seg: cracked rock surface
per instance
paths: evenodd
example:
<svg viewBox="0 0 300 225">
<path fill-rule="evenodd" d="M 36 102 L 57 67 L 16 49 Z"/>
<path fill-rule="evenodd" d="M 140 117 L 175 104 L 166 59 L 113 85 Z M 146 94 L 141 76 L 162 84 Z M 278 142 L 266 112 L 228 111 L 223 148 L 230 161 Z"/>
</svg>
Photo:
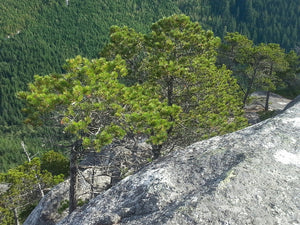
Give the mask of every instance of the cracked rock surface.
<svg viewBox="0 0 300 225">
<path fill-rule="evenodd" d="M 299 98 L 282 113 L 273 118 L 264 121 L 242 130 L 196 143 L 182 150 L 175 151 L 145 167 L 135 174 L 127 177 L 111 188 L 94 198 L 90 202 L 61 221 L 58 225 L 109 225 L 118 224 L 143 225 L 176 224 L 180 225 L 203 224 L 253 224 L 257 225 L 274 224 L 300 224 L 300 102 Z"/>
<path fill-rule="evenodd" d="M 151 146 L 140 140 L 138 143 L 126 141 L 128 142 L 115 143 L 98 153 L 94 152 L 89 152 L 81 157 L 84 157 L 80 164 L 79 179 L 77 188 L 78 198 L 81 202 L 85 202 L 114 185 L 124 177 L 135 172 L 148 163 L 147 158 L 151 156 Z M 59 184 L 43 197 L 37 206 L 31 213 L 24 223 L 24 225 L 54 225 L 68 215 L 68 209 L 67 205 L 69 193 L 69 178 L 67 180 Z"/>
</svg>

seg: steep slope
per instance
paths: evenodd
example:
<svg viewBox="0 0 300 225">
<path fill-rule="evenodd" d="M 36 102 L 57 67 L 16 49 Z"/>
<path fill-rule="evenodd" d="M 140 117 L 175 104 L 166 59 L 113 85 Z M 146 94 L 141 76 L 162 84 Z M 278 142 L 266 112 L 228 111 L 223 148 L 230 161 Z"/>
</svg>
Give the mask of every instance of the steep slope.
<svg viewBox="0 0 300 225">
<path fill-rule="evenodd" d="M 15 97 L 15 92 L 26 87 L 26 84 L 32 80 L 34 74 L 46 74 L 54 72 L 63 72 L 61 67 L 66 59 L 80 54 L 90 58 L 96 57 L 108 38 L 109 34 L 109 28 L 113 25 L 127 25 L 145 33 L 145 28 L 158 19 L 164 16 L 168 16 L 179 11 L 170 0 L 166 1 L 162 4 L 155 1 L 152 3 L 143 2 L 135 0 L 127 1 L 107 1 L 103 0 L 99 1 L 91 0 L 84 1 L 76 0 L 69 1 L 68 6 L 64 0 L 58 1 L 51 1 L 33 0 L 28 4 L 24 0 L 16 2 L 10 0 L 6 0 L 0 4 L 1 14 L 9 16 L 1 18 L 1 26 L 3 30 L 0 34 L 0 82 L 1 86 L 0 101 L 0 124 L 14 124 L 22 118 L 20 110 L 21 106 L 19 101 Z"/>
<path fill-rule="evenodd" d="M 300 224 L 299 196 L 300 190 L 300 151 L 299 147 L 300 131 L 300 102 L 298 97 L 297 102 L 293 102 L 285 112 L 273 118 L 238 132 L 196 143 L 183 150 L 177 151 L 166 157 L 149 165 L 136 174 L 128 177 L 107 191 L 100 195 L 59 223 L 60 225 L 111 224 L 151 225 L 168 224 Z M 35 212 L 31 215 L 24 224 L 36 224 L 31 219 Z"/>
<path fill-rule="evenodd" d="M 9 0 L 2 0 L 0 4 L 0 101 L 0 172 L 22 163 L 26 159 L 20 144 L 23 140 L 32 154 L 54 148 L 51 144 L 56 142 L 50 134 L 40 129 L 37 135 L 20 126 L 23 120 L 21 109 L 23 104 L 16 98 L 16 92 L 27 88 L 27 83 L 32 82 L 34 74 L 63 73 L 62 66 L 67 58 L 72 58 L 79 54 L 89 58 L 97 57 L 99 52 L 109 37 L 109 28 L 113 25 L 126 25 L 132 27 L 141 32 L 147 32 L 146 28 L 163 16 L 167 16 L 180 11 L 171 1 L 167 0 L 162 3 L 158 1 L 144 1 L 134 0 L 124 1 L 118 0 L 114 1 L 100 0 L 69 0 L 67 6 L 65 0 L 21 0 L 17 1 Z"/>
<path fill-rule="evenodd" d="M 288 2 L 283 0 L 254 0 L 250 1 L 238 0 L 179 0 L 151 1 L 131 0 L 125 1 L 117 0 L 113 1 L 103 0 L 21 0 L 17 1 L 11 0 L 1 0 L 0 5 L 0 131 L 1 136 L 0 143 L 0 153 L 1 159 L 6 165 L 20 162 L 20 140 L 27 134 L 19 127 L 10 127 L 14 125 L 20 126 L 23 116 L 21 111 L 22 105 L 15 95 L 17 91 L 26 89 L 27 83 L 33 80 L 33 74 L 40 74 L 59 73 L 63 72 L 62 66 L 67 58 L 71 58 L 79 54 L 89 58 L 97 57 L 98 53 L 107 41 L 109 34 L 109 27 L 113 25 L 126 25 L 142 32 L 147 32 L 149 25 L 164 16 L 168 16 L 175 13 L 185 13 L 201 23 L 204 27 L 212 29 L 217 35 L 222 36 L 227 31 L 237 31 L 247 35 L 257 43 L 262 42 L 277 42 L 288 49 L 295 47 L 300 36 L 299 32 L 300 16 L 300 0 Z M 39 143 L 35 146 L 41 146 L 40 141 L 28 141 Z M 10 142 L 10 136 L 15 137 Z M 5 160 L 10 159 L 10 164 Z M 33 136 L 29 134 L 29 139 Z"/>
<path fill-rule="evenodd" d="M 264 42 L 276 42 L 288 49 L 295 47 L 300 35 L 299 25 L 300 21 L 300 0 L 288 2 L 281 0 L 255 0 L 251 1 L 231 0 L 218 1 L 214 0 L 194 0 L 190 1 L 182 0 L 153 1 L 149 2 L 136 0 L 124 1 L 88 0 L 84 1 L 76 0 L 43 0 L 21 1 L 5 0 L 0 2 L 0 14 L 6 16 L 1 16 L 0 23 L 0 83 L 1 87 L 0 100 L 0 124 L 16 124 L 22 118 L 20 110 L 21 106 L 19 101 L 15 99 L 14 92 L 25 88 L 27 83 L 32 80 L 33 74 L 44 74 L 62 71 L 61 67 L 66 59 L 80 54 L 90 58 L 97 57 L 98 53 L 108 39 L 109 27 L 113 25 L 127 25 L 139 31 L 146 32 L 150 24 L 162 17 L 177 13 L 184 13 L 199 21 L 204 27 L 212 29 L 218 36 L 222 36 L 228 31 L 236 31 L 247 35 L 257 43 Z"/>
<path fill-rule="evenodd" d="M 243 0 L 200 0 L 202 1 L 196 0 L 187 1 L 177 0 L 176 3 L 182 12 L 203 23 L 209 26 L 217 35 L 222 37 L 227 31 L 232 32 L 238 32 L 247 35 L 249 39 L 254 40 L 255 43 L 266 42 L 270 42 L 279 43 L 283 48 L 290 49 L 300 44 L 299 41 L 300 32 L 299 28 L 300 20 L 299 16 L 300 14 L 300 0 L 290 1 L 290 2 L 279 0 L 251 0 L 247 1 Z"/>
</svg>

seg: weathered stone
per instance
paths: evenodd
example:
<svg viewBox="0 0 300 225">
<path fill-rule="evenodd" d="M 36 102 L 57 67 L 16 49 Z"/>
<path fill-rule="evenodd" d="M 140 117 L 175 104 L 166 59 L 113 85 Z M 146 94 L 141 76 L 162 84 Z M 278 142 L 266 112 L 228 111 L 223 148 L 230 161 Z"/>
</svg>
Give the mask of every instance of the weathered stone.
<svg viewBox="0 0 300 225">
<path fill-rule="evenodd" d="M 88 168 L 82 172 L 83 177 L 85 178 L 85 182 L 86 182 L 89 184 L 94 184 L 93 187 L 95 194 L 99 193 L 106 189 L 111 185 L 111 177 L 107 176 L 103 176 L 101 170 L 97 168 Z"/>
<path fill-rule="evenodd" d="M 43 198 L 41 200 L 38 205 L 29 216 L 24 223 L 24 225 L 53 225 L 68 215 L 68 208 L 66 203 L 69 197 L 69 180 L 66 180 L 55 187 Z M 108 188 L 111 182 L 111 178 L 107 176 L 102 176 L 97 169 L 90 168 L 79 174 L 79 179 L 77 191 L 78 191 L 78 199 L 82 201 L 87 201 L 92 198 L 94 193 L 98 193 Z M 91 187 L 91 173 L 93 173 L 95 178 L 94 181 L 95 185 L 94 186 L 93 193 Z"/>
<path fill-rule="evenodd" d="M 87 201 L 115 184 L 123 178 L 139 170 L 144 164 L 148 163 L 147 157 L 151 157 L 151 147 L 148 143 L 147 145 L 142 139 L 135 142 L 131 141 L 116 143 L 109 146 L 99 153 L 93 152 L 89 152 L 82 158 L 84 158 L 80 164 L 80 169 L 78 186 L 77 190 L 79 199 L 84 202 Z M 54 188 L 43 198 L 27 219 L 24 224 L 31 225 L 51 225 L 56 223 L 68 215 L 68 208 L 66 207 L 66 201 L 68 201 L 69 193 L 69 179 Z"/>
<path fill-rule="evenodd" d="M 10 185 L 11 184 L 5 183 L 0 183 L 0 194 L 4 193 L 5 192 L 9 189 Z"/>
<path fill-rule="evenodd" d="M 175 151 L 147 166 L 134 175 L 127 177 L 111 188 L 96 197 L 80 209 L 74 212 L 59 223 L 59 225 L 97 225 L 128 224 L 132 225 L 187 224 L 253 224 L 257 225 L 274 224 L 300 224 L 300 101 L 294 103 L 286 111 L 275 117 L 237 132 L 196 143 L 182 150 Z"/>
<path fill-rule="evenodd" d="M 264 112 L 265 108 L 265 104 L 266 100 L 267 92 L 263 91 L 257 91 L 259 92 L 255 92 L 250 95 L 250 101 L 246 104 L 244 108 L 245 112 L 245 115 L 248 120 L 249 124 L 253 125 L 254 124 L 259 123 L 261 120 L 260 115 L 257 113 L 262 112 Z M 279 95 L 272 93 L 270 93 L 269 104 L 269 111 L 274 113 L 272 114 L 275 115 L 279 113 L 284 109 L 287 104 L 291 102 L 291 100 L 285 98 Z"/>
<path fill-rule="evenodd" d="M 123 178 L 135 172 L 140 169 L 146 164 L 148 163 L 147 158 L 151 158 L 151 147 L 149 144 L 145 143 L 143 139 L 135 141 L 131 140 L 116 142 L 108 146 L 98 153 L 96 152 L 89 152 L 85 155 L 83 160 L 80 164 L 80 167 L 84 169 L 85 168 L 96 167 L 100 170 L 102 174 L 111 177 L 111 186 L 115 185 L 118 182 Z"/>
</svg>

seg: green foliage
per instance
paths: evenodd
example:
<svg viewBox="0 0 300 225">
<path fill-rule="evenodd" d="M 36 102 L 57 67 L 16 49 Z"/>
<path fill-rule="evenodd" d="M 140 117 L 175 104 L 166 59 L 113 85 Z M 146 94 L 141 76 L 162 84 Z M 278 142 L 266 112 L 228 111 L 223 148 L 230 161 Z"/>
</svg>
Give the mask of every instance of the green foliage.
<svg viewBox="0 0 300 225">
<path fill-rule="evenodd" d="M 49 171 L 52 175 L 58 175 L 63 174 L 66 178 L 69 174 L 69 160 L 61 153 L 51 150 L 51 151 L 44 153 L 41 157 L 41 169 Z"/>
<path fill-rule="evenodd" d="M 67 200 L 63 200 L 60 204 L 60 205 L 58 209 L 58 213 L 61 214 L 67 209 L 68 209 L 69 203 L 69 201 Z"/>
<path fill-rule="evenodd" d="M 244 1 L 240 0 L 193 0 L 189 1 L 183 0 L 151 1 L 152 2 L 134 0 L 124 1 L 100 1 L 88 0 L 84 1 L 74 0 L 67 6 L 65 1 L 47 0 L 16 1 L 10 0 L 5 0 L 0 3 L 1 18 L 0 25 L 0 123 L 1 127 L 0 150 L 0 171 L 6 171 L 25 160 L 19 144 L 22 140 L 28 145 L 32 155 L 50 149 L 56 149 L 55 144 L 61 141 L 61 124 L 53 133 L 53 123 L 46 125 L 51 127 L 50 132 L 46 127 L 40 128 L 39 132 L 32 132 L 20 125 L 23 117 L 20 109 L 25 106 L 15 97 L 15 93 L 26 89 L 26 84 L 33 81 L 33 74 L 47 74 L 51 72 L 60 74 L 66 71 L 61 66 L 66 58 L 72 58 L 79 54 L 89 58 L 95 57 L 108 40 L 108 30 L 112 25 L 129 26 L 135 29 L 112 27 L 111 32 L 111 42 L 120 44 L 112 51 L 110 45 L 108 52 L 113 52 L 121 55 L 126 62 L 126 67 L 129 74 L 124 77 L 118 77 L 124 84 L 131 85 L 138 83 L 145 85 L 144 81 L 149 78 L 145 68 L 155 62 L 161 62 L 153 57 L 153 63 L 143 59 L 150 59 L 146 54 L 149 50 L 142 43 L 146 41 L 150 43 L 150 39 L 144 40 L 145 35 L 133 31 L 145 32 L 149 31 L 150 24 L 163 17 L 182 12 L 190 16 L 195 21 L 199 21 L 205 28 L 209 28 L 222 38 L 227 32 L 237 31 L 252 39 L 254 43 L 267 42 L 276 42 L 288 49 L 297 47 L 299 38 L 299 8 L 296 1 L 289 2 L 280 0 L 273 1 L 267 0 Z M 183 117 L 177 117 L 179 108 L 174 108 L 148 116 L 146 106 L 139 111 L 138 116 L 125 112 L 117 112 L 116 117 L 122 115 L 119 120 L 120 124 L 125 129 L 121 129 L 116 124 L 101 133 L 98 138 L 102 144 L 111 142 L 112 138 L 108 133 L 112 132 L 117 137 L 121 137 L 126 133 L 131 132 L 135 129 L 152 135 L 151 141 L 155 143 L 162 143 L 168 133 L 174 130 L 174 124 Z M 289 68 L 285 71 L 276 72 L 285 85 L 276 89 L 277 93 L 283 93 L 291 98 L 299 94 L 299 76 L 296 80 L 292 78 L 299 67 L 299 58 L 292 53 L 285 58 L 289 63 Z M 158 67 L 152 69 L 155 73 L 165 71 L 163 67 L 167 65 L 169 73 L 180 74 L 175 69 L 180 69 L 174 60 L 164 59 Z M 84 130 L 90 119 L 74 122 L 73 129 Z M 244 85 L 247 79 L 239 79 L 241 74 L 235 73 L 244 69 L 240 67 L 233 72 L 240 85 Z M 167 38 L 163 47 L 172 52 L 171 48 L 174 43 Z M 82 137 L 85 146 L 95 144 L 93 139 Z M 266 79 L 262 88 L 270 87 L 274 89 L 273 81 Z M 155 90 L 159 98 L 171 100 L 164 93 L 160 93 Z M 183 104 L 184 99 L 171 98 L 177 105 Z M 123 32 L 127 32 L 127 38 L 124 46 L 122 42 Z M 161 80 L 157 88 L 164 87 L 166 80 Z M 148 122 L 144 131 L 141 127 L 144 120 Z M 132 127 L 126 127 L 124 121 L 133 123 Z M 104 56 L 110 60 L 114 59 L 114 54 Z M 175 88 L 179 93 L 183 93 L 177 84 Z M 162 121 L 155 123 L 150 121 L 157 121 L 161 115 Z M 174 117 L 170 121 L 166 112 Z M 77 94 L 83 92 L 78 86 Z M 68 134 L 68 139 L 75 138 Z M 223 69 L 226 78 L 228 73 Z M 157 108 L 165 108 L 162 104 Z M 215 121 L 214 117 L 208 120 Z M 196 91 L 193 87 L 191 93 Z M 181 115 L 185 112 L 183 107 Z M 75 112 L 79 108 L 74 107 Z M 250 68 L 247 73 L 251 72 Z"/>
<path fill-rule="evenodd" d="M 254 43 L 269 42 L 279 43 L 283 47 L 290 49 L 299 46 L 299 8 L 296 1 L 289 2 L 280 0 L 257 0 L 253 1 L 231 0 L 188 0 L 144 1 L 135 0 L 121 1 L 88 0 L 82 1 L 74 0 L 67 6 L 65 0 L 21 0 L 17 1 L 9 0 L 2 0 L 0 4 L 0 14 L 3 15 L 0 20 L 0 126 L 20 125 L 23 119 L 21 109 L 24 105 L 16 98 L 15 93 L 26 89 L 26 84 L 33 81 L 33 74 L 61 73 L 65 70 L 61 66 L 67 58 L 74 58 L 77 54 L 90 58 L 95 58 L 100 50 L 108 41 L 108 32 L 111 25 L 129 26 L 140 32 L 148 33 L 151 24 L 164 16 L 169 16 L 175 13 L 184 13 L 191 17 L 193 21 L 198 21 L 207 29 L 213 30 L 218 36 L 223 37 L 228 32 L 238 32 L 252 39 Z M 123 49 L 128 55 L 135 54 L 135 59 L 126 65 L 130 75 L 122 79 L 122 83 L 131 84 L 136 81 L 143 82 L 144 78 L 140 72 L 138 77 L 133 74 L 139 61 L 143 59 L 144 55 L 139 49 L 141 45 L 132 45 L 127 49 Z M 299 78 L 297 82 L 291 82 L 284 88 L 279 91 L 288 95 L 292 98 L 299 94 Z M 1 148 L 11 152 L 16 150 L 3 135 L 3 144 Z M 7 170 L 11 164 L 5 156 L 2 166 Z M 27 144 L 31 146 L 41 142 L 33 137 Z M 142 36 L 135 36 L 136 32 L 131 35 L 132 43 Z M 22 163 L 18 155 L 11 163 Z M 125 53 L 120 53 L 126 61 Z M 116 43 L 119 35 L 115 35 Z M 55 146 L 48 146 L 52 150 Z M 18 130 L 22 129 L 21 125 Z"/>
<path fill-rule="evenodd" d="M 14 216 L 12 211 L 2 205 L 0 205 L 0 224 L 3 225 L 10 225 L 14 224 Z"/>
<path fill-rule="evenodd" d="M 287 97 L 291 99 L 300 94 L 300 88 L 299 90 L 300 84 L 300 56 L 295 53 L 297 52 L 291 51 L 289 53 L 285 54 L 285 59 L 288 64 L 288 66 L 286 70 L 279 73 L 279 75 L 282 79 L 284 83 L 284 87 L 279 87 L 276 91 L 277 93 Z"/>
<path fill-rule="evenodd" d="M 29 4 L 26 0 L 15 1 L 11 0 L 5 0 L 0 2 L 0 15 L 6 15 L 1 17 L 0 42 L 0 86 L 0 124 L 13 125 L 21 123 L 23 118 L 21 113 L 22 103 L 15 97 L 15 93 L 21 90 L 25 90 L 27 83 L 33 81 L 33 74 L 49 74 L 50 72 L 63 73 L 61 66 L 67 58 L 72 58 L 79 54 L 89 58 L 97 57 L 98 53 L 108 39 L 109 28 L 113 25 L 129 25 L 141 31 L 145 31 L 151 23 L 163 16 L 178 12 L 178 9 L 170 0 L 164 1 L 163 5 L 156 1 L 152 2 L 142 2 L 137 0 L 108 2 L 102 0 L 98 1 L 90 0 L 84 1 L 74 0 L 67 6 L 64 0 L 55 1 L 51 0 L 31 0 Z"/>
<path fill-rule="evenodd" d="M 119 139 L 123 139 L 127 133 L 136 133 L 149 134 L 149 141 L 156 144 L 163 142 L 167 137 L 167 131 L 173 123 L 164 118 L 169 117 L 178 112 L 178 107 L 168 105 L 164 102 L 158 101 L 158 95 L 137 85 L 128 87 L 119 82 L 119 78 L 123 77 L 127 75 L 127 70 L 125 62 L 119 55 L 114 60 L 108 61 L 104 58 L 89 60 L 78 55 L 77 57 L 68 61 L 65 67 L 67 74 L 53 74 L 45 76 L 35 76 L 35 81 L 29 85 L 29 91 L 19 93 L 19 97 L 25 100 L 27 107 L 25 110 L 28 115 L 27 122 L 35 124 L 41 124 L 42 122 L 51 120 L 57 126 L 61 126 L 64 132 L 72 135 L 69 141 L 71 142 L 70 165 L 70 181 L 69 214 L 77 207 L 76 190 L 78 159 L 83 150 L 95 149 L 100 151 L 102 147 L 109 144 L 114 140 Z M 142 122 L 143 126 L 139 126 Z"/>
<path fill-rule="evenodd" d="M 45 142 L 45 137 L 49 135 L 46 129 L 32 129 L 32 127 L 23 125 L 25 126 L 0 126 L 0 172 L 6 172 L 8 169 L 13 168 L 19 165 L 27 160 L 21 145 L 22 140 L 28 148 L 30 156 L 37 156 L 41 153 L 45 151 L 45 147 L 42 147 L 48 142 Z"/>
<path fill-rule="evenodd" d="M 244 126 L 242 121 L 246 121 L 241 117 L 242 113 L 240 109 L 240 99 L 237 91 L 238 87 L 234 79 L 230 78 L 230 72 L 224 67 L 218 68 L 215 66 L 216 58 L 216 50 L 220 42 L 219 38 L 215 37 L 212 31 L 206 31 L 197 23 L 191 22 L 187 16 L 181 15 L 175 16 L 160 20 L 152 26 L 152 33 L 148 36 L 149 56 L 145 61 L 146 69 L 150 71 L 149 80 L 155 84 L 161 86 L 161 95 L 167 99 L 169 104 L 176 104 L 182 107 L 182 111 L 180 124 L 173 130 L 180 130 L 180 127 L 187 126 L 180 133 L 180 135 L 185 134 L 195 138 L 188 141 L 194 141 L 208 137 L 233 131 Z M 188 139 L 185 135 L 184 139 Z"/>
<path fill-rule="evenodd" d="M 245 126 L 245 120 L 242 116 L 240 100 L 236 82 L 230 75 L 230 71 L 224 67 L 218 68 L 215 65 L 217 52 L 216 50 L 221 40 L 215 37 L 212 31 L 206 31 L 197 23 L 191 22 L 188 16 L 182 15 L 175 15 L 160 20 L 152 25 L 150 34 L 145 35 L 135 32 L 133 29 L 113 27 L 111 31 L 111 41 L 101 53 L 101 55 L 111 58 L 120 54 L 126 61 L 128 68 L 134 65 L 134 69 L 129 71 L 129 77 L 132 83 L 139 82 L 145 90 L 152 86 L 153 92 L 158 94 L 160 101 L 166 102 L 168 106 L 178 106 L 181 112 L 169 116 L 166 121 L 171 122 L 172 126 L 167 128 L 168 132 L 166 138 L 172 136 L 183 145 L 201 139 L 235 130 Z M 153 144 L 162 144 L 162 142 L 157 142 Z M 132 49 L 132 51 L 126 51 L 126 49 Z M 158 124 L 165 124 L 161 122 Z"/>
<path fill-rule="evenodd" d="M 276 87 L 282 86 L 284 85 L 283 80 L 283 79 L 287 79 L 289 78 L 285 78 L 287 69 L 288 69 L 289 65 L 289 64 L 286 59 L 286 55 L 284 49 L 280 48 L 281 47 L 277 44 L 269 43 L 271 44 L 263 44 L 259 45 L 259 50 L 261 54 L 265 56 L 264 65 L 264 72 L 262 78 L 261 88 L 264 90 L 270 91 L 274 91 L 278 88 Z M 295 74 L 291 74 L 295 79 Z"/>
<path fill-rule="evenodd" d="M 24 223 L 27 218 L 34 209 L 38 204 L 39 203 L 39 199 L 38 199 L 36 200 L 35 200 L 27 205 L 23 208 L 19 215 L 20 222 L 23 223 Z"/>
<path fill-rule="evenodd" d="M 152 142 L 159 143 L 166 139 L 166 131 L 173 124 L 165 118 L 175 115 L 179 108 L 175 106 L 169 106 L 164 102 L 160 102 L 152 87 L 148 89 L 137 84 L 129 87 L 119 82 L 119 78 L 126 76 L 127 72 L 125 61 L 117 56 L 113 61 L 108 61 L 103 58 L 90 60 L 79 56 L 69 60 L 65 67 L 67 74 L 56 74 L 44 76 L 35 76 L 35 82 L 29 85 L 30 92 L 20 92 L 19 96 L 26 100 L 28 107 L 25 109 L 29 116 L 26 122 L 41 123 L 45 115 L 49 121 L 49 116 L 56 124 L 64 127 L 64 131 L 73 134 L 76 139 L 83 141 L 83 145 L 87 149 L 91 147 L 99 150 L 105 145 L 109 144 L 115 139 L 122 139 L 127 132 L 138 133 L 148 133 Z"/>
<path fill-rule="evenodd" d="M 69 201 L 67 200 L 63 200 L 61 203 L 60 201 L 60 205 L 57 210 L 58 210 L 58 213 L 61 214 L 66 210 L 68 209 L 69 205 Z M 82 201 L 84 200 L 80 199 L 78 201 L 78 206 L 82 206 L 88 202 L 86 201 Z"/>
<path fill-rule="evenodd" d="M 35 156 L 39 157 L 50 149 L 53 149 L 57 152 L 61 152 L 62 150 L 58 143 L 65 144 L 65 140 L 69 138 L 66 134 L 62 134 L 59 127 L 54 127 L 48 120 L 45 126 L 41 126 L 35 127 L 26 124 L 13 126 L 0 126 L 0 172 L 6 172 L 10 169 L 15 167 L 27 161 L 26 155 L 25 155 L 22 147 L 21 142 L 24 142 L 27 147 L 27 150 L 31 158 Z"/>
<path fill-rule="evenodd" d="M 261 121 L 274 117 L 276 115 L 277 115 L 278 112 L 274 111 L 261 111 L 257 114 L 259 114 L 259 117 Z"/>
<path fill-rule="evenodd" d="M 297 57 L 293 51 L 288 54 L 277 44 L 272 43 L 256 45 L 245 36 L 238 33 L 227 33 L 224 39 L 224 42 L 220 49 L 219 60 L 219 64 L 224 63 L 233 71 L 233 75 L 237 78 L 240 87 L 244 94 L 244 104 L 245 104 L 251 92 L 258 90 L 273 91 L 283 86 L 296 78 L 297 67 Z"/>
<path fill-rule="evenodd" d="M 218 36 L 222 37 L 228 32 L 238 32 L 251 38 L 255 43 L 268 42 L 278 43 L 287 49 L 291 49 L 299 45 L 299 30 L 297 24 L 300 24 L 299 8 L 296 1 L 288 2 L 281 0 L 257 0 L 253 1 L 229 0 L 220 1 L 216 0 L 178 0 L 154 1 L 150 2 L 134 0 L 122 1 L 100 1 L 88 0 L 84 1 L 74 0 L 67 6 L 64 0 L 57 1 L 49 0 L 33 0 L 29 2 L 25 0 L 14 1 L 10 0 L 3 0 L 0 4 L 1 19 L 0 40 L 0 47 L 1 51 L 0 58 L 0 124 L 19 124 L 23 118 L 21 113 L 22 103 L 15 97 L 15 93 L 26 88 L 26 83 L 31 82 L 34 74 L 48 74 L 52 72 L 62 73 L 61 66 L 66 59 L 81 55 L 90 58 L 96 57 L 98 53 L 108 40 L 108 32 L 111 25 L 129 26 L 140 32 L 148 32 L 151 24 L 164 16 L 169 16 L 175 13 L 184 13 L 190 16 L 194 21 L 198 21 L 206 28 L 212 29 Z"/>
<path fill-rule="evenodd" d="M 82 206 L 88 202 L 87 200 L 83 201 L 85 200 L 79 199 L 78 200 L 78 206 Z"/>
<path fill-rule="evenodd" d="M 182 13 L 191 16 L 192 19 L 199 22 L 214 31 L 217 35 L 221 37 L 225 36 L 227 32 L 238 32 L 245 35 L 256 43 L 256 44 L 269 42 L 278 43 L 285 48 L 290 50 L 299 45 L 299 38 L 300 32 L 298 28 L 300 20 L 299 2 L 295 1 L 289 2 L 281 0 L 254 0 L 250 1 L 240 0 L 192 0 L 188 1 L 182 0 L 173 0 L 178 6 Z"/>
<path fill-rule="evenodd" d="M 3 211 L 3 216 L 0 217 L 1 224 L 5 224 L 9 222 L 6 221 L 18 220 L 22 221 L 26 219 L 31 210 L 42 196 L 42 192 L 46 189 L 51 187 L 63 181 L 62 175 L 54 176 L 49 172 L 45 170 L 41 170 L 41 163 L 39 158 L 35 158 L 28 162 L 27 162 L 13 169 L 8 170 L 8 173 L 0 173 L 0 183 L 4 183 L 9 185 L 8 190 L 0 194 L 0 210 Z M 14 214 L 14 211 L 18 213 Z"/>
</svg>

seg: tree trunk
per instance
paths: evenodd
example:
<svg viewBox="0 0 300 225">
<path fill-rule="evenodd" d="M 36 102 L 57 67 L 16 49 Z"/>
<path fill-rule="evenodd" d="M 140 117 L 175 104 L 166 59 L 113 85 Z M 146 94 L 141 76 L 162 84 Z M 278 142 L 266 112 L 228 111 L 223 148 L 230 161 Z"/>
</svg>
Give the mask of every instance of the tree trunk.
<svg viewBox="0 0 300 225">
<path fill-rule="evenodd" d="M 70 180 L 69 199 L 69 214 L 70 214 L 76 209 L 77 205 L 77 192 L 78 174 L 78 165 L 77 158 L 78 160 L 79 149 L 81 146 L 81 141 L 76 141 L 72 147 L 71 149 L 70 158 Z"/>
<path fill-rule="evenodd" d="M 269 103 L 270 91 L 267 91 L 266 99 L 265 106 L 265 111 L 268 111 L 269 109 Z"/>
<path fill-rule="evenodd" d="M 168 105 L 171 106 L 172 106 L 173 102 L 173 92 L 174 86 L 173 81 L 174 83 L 174 79 L 171 75 L 171 78 L 170 76 L 167 82 L 167 93 Z"/>
<path fill-rule="evenodd" d="M 160 157 L 161 153 L 162 145 L 152 145 L 153 160 L 154 159 L 156 159 Z"/>
<path fill-rule="evenodd" d="M 270 91 L 268 90 L 267 92 L 265 106 L 265 111 L 268 111 L 269 109 L 269 103 Z M 273 70 L 273 66 L 272 64 L 270 70 L 269 74 L 270 78 L 271 78 Z"/>
<path fill-rule="evenodd" d="M 27 150 L 24 142 L 22 141 L 21 140 L 21 144 L 24 151 L 27 157 L 29 163 L 30 161 L 31 163 L 31 159 L 29 154 Z M 43 190 L 40 182 L 38 182 L 38 186 L 39 190 L 40 193 L 42 198 L 44 197 L 44 192 Z M 37 175 L 34 177 L 36 177 L 38 181 L 38 179 Z"/>
<path fill-rule="evenodd" d="M 93 166 L 92 170 L 91 185 L 91 199 L 95 197 L 94 189 L 95 181 L 95 173 L 96 157 L 96 151 L 93 151 Z"/>
<path fill-rule="evenodd" d="M 250 94 L 250 90 L 248 87 L 247 90 L 244 96 L 243 101 L 243 106 L 245 106 L 249 95 Z"/>
<path fill-rule="evenodd" d="M 247 87 L 245 95 L 243 101 L 243 105 L 244 107 L 250 94 L 251 90 L 253 86 L 256 75 L 256 69 L 255 69 L 252 77 L 251 78 L 251 79 Z"/>
<path fill-rule="evenodd" d="M 18 220 L 18 215 L 17 208 L 14 208 L 13 211 L 14 215 L 15 225 L 20 225 L 19 218 Z"/>
</svg>

